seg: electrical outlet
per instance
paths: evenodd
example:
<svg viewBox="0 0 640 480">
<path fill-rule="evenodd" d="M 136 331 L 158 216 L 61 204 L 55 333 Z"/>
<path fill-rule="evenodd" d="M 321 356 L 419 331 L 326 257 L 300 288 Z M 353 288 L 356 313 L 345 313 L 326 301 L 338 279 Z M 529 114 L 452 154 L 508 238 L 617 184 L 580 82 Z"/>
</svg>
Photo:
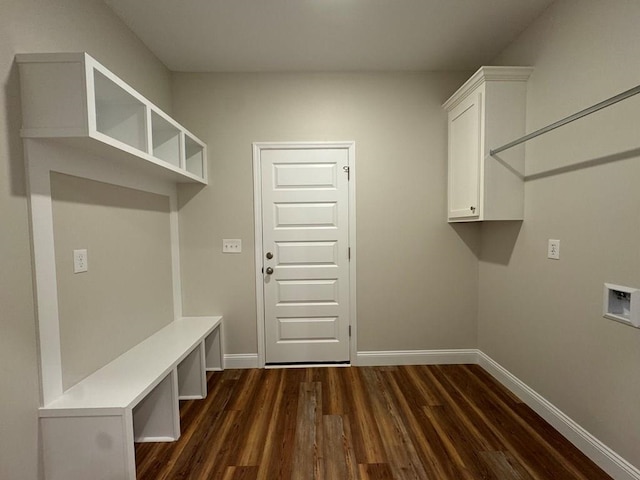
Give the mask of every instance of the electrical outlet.
<svg viewBox="0 0 640 480">
<path fill-rule="evenodd" d="M 88 271 L 88 258 L 87 249 L 78 249 L 73 251 L 74 273 L 80 273 Z"/>
<path fill-rule="evenodd" d="M 549 239 L 548 242 L 548 255 L 547 255 L 549 259 L 554 259 L 559 260 L 560 256 L 560 240 L 556 239 Z"/>
<path fill-rule="evenodd" d="M 241 239 L 223 239 L 223 250 L 222 248 L 223 253 L 242 253 L 242 244 Z"/>
</svg>

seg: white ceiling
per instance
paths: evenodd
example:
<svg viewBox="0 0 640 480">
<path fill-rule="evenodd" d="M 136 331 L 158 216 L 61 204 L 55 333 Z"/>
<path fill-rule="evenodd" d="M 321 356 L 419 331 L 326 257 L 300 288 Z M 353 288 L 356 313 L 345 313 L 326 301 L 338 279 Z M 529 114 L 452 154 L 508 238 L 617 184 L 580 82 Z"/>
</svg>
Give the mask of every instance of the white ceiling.
<svg viewBox="0 0 640 480">
<path fill-rule="evenodd" d="M 174 71 L 317 71 L 470 70 L 489 62 L 537 17 L 554 0 L 104 0 L 168 68 Z"/>
</svg>

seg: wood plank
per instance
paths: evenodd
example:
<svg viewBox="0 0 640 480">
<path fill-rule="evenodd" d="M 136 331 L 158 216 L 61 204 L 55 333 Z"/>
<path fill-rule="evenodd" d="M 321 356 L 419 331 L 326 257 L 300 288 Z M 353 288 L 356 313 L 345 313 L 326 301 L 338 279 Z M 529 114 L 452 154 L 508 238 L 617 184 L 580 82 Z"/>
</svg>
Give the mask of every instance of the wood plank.
<svg viewBox="0 0 640 480">
<path fill-rule="evenodd" d="M 454 465 L 460 479 L 470 480 L 474 480 L 474 475 L 460 453 L 457 446 L 458 442 L 452 439 L 447 428 L 447 422 L 442 420 L 443 414 L 442 415 L 443 406 L 426 407 L 422 408 L 437 434 L 440 441 L 443 445 L 448 455 L 450 462 Z"/>
<path fill-rule="evenodd" d="M 379 464 L 359 464 L 359 472 L 362 480 L 388 480 L 394 478 L 389 465 L 385 463 Z"/>
<path fill-rule="evenodd" d="M 325 415 L 323 418 L 323 431 L 324 453 L 323 457 L 324 465 L 324 470 L 326 478 L 335 479 L 345 479 L 349 478 L 347 466 L 344 429 L 342 417 L 337 415 Z"/>
<path fill-rule="evenodd" d="M 355 455 L 358 463 L 371 464 L 386 463 L 387 459 L 381 437 L 371 405 L 371 399 L 364 382 L 361 368 L 344 368 L 345 383 L 349 387 L 345 394 L 348 406 L 348 411 L 351 421 L 351 430 L 353 438 Z"/>
<path fill-rule="evenodd" d="M 269 480 L 279 478 L 291 478 L 292 462 L 292 453 L 295 444 L 299 391 L 299 385 L 303 381 L 305 372 L 299 369 L 283 370 L 281 394 L 277 399 L 269 426 L 264 454 L 259 468 L 258 475 L 258 480 Z"/>
<path fill-rule="evenodd" d="M 422 373 L 419 366 L 407 366 L 399 369 L 398 376 L 398 380 L 403 386 L 403 388 L 409 389 L 411 393 L 408 397 L 414 401 L 414 407 L 419 408 L 423 406 L 440 406 L 444 404 L 443 398 L 439 395 L 438 390 L 430 381 L 428 377 Z"/>
<path fill-rule="evenodd" d="M 258 468 L 259 467 L 255 466 L 244 467 L 232 466 L 227 468 L 224 475 L 223 480 L 257 480 Z"/>
<path fill-rule="evenodd" d="M 461 365 L 460 369 L 475 377 L 480 381 L 484 382 L 493 386 L 494 392 L 501 397 L 504 403 L 511 406 L 525 403 L 513 393 L 497 381 L 486 371 L 479 365 Z"/>
<path fill-rule="evenodd" d="M 291 479 L 322 479 L 321 473 L 322 441 L 322 433 L 318 427 L 321 417 L 321 403 L 322 399 L 321 384 L 317 382 L 304 382 L 300 384 L 295 441 Z"/>
<path fill-rule="evenodd" d="M 387 374 L 387 385 L 393 392 L 397 401 L 400 413 L 409 433 L 412 442 L 415 446 L 418 454 L 427 474 L 427 478 L 438 480 L 456 480 L 460 478 L 460 474 L 449 459 L 445 448 L 437 432 L 429 420 L 421 410 L 427 398 L 419 395 L 420 388 L 408 388 L 408 383 L 400 370 L 392 375 Z"/>
<path fill-rule="evenodd" d="M 480 455 L 489 468 L 494 474 L 496 478 L 503 480 L 532 480 L 532 478 L 520 463 L 507 452 L 480 452 Z"/>
<path fill-rule="evenodd" d="M 363 377 L 366 381 L 369 393 L 372 399 L 372 405 L 374 416 L 381 434 L 384 447 L 387 454 L 388 462 L 395 479 L 426 479 L 427 475 L 422 464 L 410 439 L 406 427 L 402 421 L 390 390 L 384 385 L 375 369 L 371 368 L 363 368 Z"/>
<path fill-rule="evenodd" d="M 473 408 L 474 404 L 468 401 L 468 397 L 465 394 L 466 385 L 456 383 L 448 376 L 447 372 L 438 366 L 435 366 L 425 371 L 430 378 L 433 384 L 445 401 L 446 412 L 450 412 L 451 419 L 457 423 L 461 424 L 460 429 L 466 431 L 476 443 L 473 447 L 477 450 L 487 451 L 502 450 L 504 446 L 503 442 L 488 425 L 485 418 L 477 409 Z"/>
<path fill-rule="evenodd" d="M 344 447 L 345 451 L 345 458 L 347 469 L 347 480 L 360 480 L 359 470 L 353 447 L 354 444 L 351 429 L 351 420 L 349 415 L 344 415 L 343 418 L 344 439 L 345 443 Z"/>
<path fill-rule="evenodd" d="M 227 407 L 230 410 L 245 411 L 248 405 L 253 403 L 255 399 L 256 391 L 259 385 L 260 378 L 265 370 L 255 369 L 248 369 L 242 371 L 235 394 Z"/>
<path fill-rule="evenodd" d="M 236 411 L 225 411 L 219 428 L 211 429 L 212 435 L 205 438 L 206 443 L 201 443 L 201 452 L 203 447 L 207 454 L 201 456 L 202 461 L 197 463 L 191 470 L 191 474 L 186 473 L 179 477 L 172 478 L 190 478 L 213 479 L 222 478 L 223 473 L 230 464 L 229 459 L 238 441 L 238 433 L 242 424 L 242 412 Z"/>
<path fill-rule="evenodd" d="M 347 406 L 347 402 L 344 394 L 347 389 L 345 386 L 345 377 L 342 373 L 345 368 L 331 367 L 333 368 L 320 369 L 324 374 L 322 379 L 323 385 L 323 413 L 326 415 L 341 415 L 346 413 Z"/>
<path fill-rule="evenodd" d="M 281 370 L 265 370 L 259 381 L 259 385 L 255 392 L 256 396 L 251 408 L 245 411 L 246 418 L 245 429 L 241 432 L 242 443 L 230 460 L 234 466 L 259 466 L 267 439 L 267 435 L 274 408 L 278 404 L 277 398 L 281 391 L 283 374 Z"/>
</svg>

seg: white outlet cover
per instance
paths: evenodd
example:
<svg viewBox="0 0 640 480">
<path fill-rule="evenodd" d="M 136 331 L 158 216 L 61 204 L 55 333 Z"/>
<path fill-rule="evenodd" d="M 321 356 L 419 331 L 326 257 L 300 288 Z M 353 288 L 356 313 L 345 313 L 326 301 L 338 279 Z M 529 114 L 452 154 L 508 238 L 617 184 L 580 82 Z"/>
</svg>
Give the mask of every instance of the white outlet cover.
<svg viewBox="0 0 640 480">
<path fill-rule="evenodd" d="M 88 256 L 87 249 L 78 249 L 73 251 L 74 273 L 82 273 L 88 271 Z"/>
<path fill-rule="evenodd" d="M 550 259 L 554 259 L 559 260 L 560 256 L 560 240 L 556 239 L 549 239 L 548 242 L 548 253 L 547 257 Z"/>
<path fill-rule="evenodd" d="M 241 239 L 223 239 L 223 250 L 222 248 L 223 253 L 242 253 L 242 243 Z"/>
</svg>

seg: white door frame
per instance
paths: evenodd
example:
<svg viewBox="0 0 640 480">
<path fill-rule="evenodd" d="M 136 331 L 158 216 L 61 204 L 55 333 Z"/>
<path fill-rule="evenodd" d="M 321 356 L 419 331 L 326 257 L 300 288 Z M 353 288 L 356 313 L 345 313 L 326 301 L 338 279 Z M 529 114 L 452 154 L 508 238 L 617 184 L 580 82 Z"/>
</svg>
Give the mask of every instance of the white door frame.
<svg viewBox="0 0 640 480">
<path fill-rule="evenodd" d="M 262 169 L 261 154 L 262 150 L 285 149 L 339 148 L 348 150 L 349 168 L 349 220 L 348 229 L 350 253 L 349 274 L 350 303 L 349 310 L 351 333 L 349 341 L 350 347 L 350 363 L 354 366 L 357 359 L 356 284 L 356 194 L 355 141 L 343 141 L 339 142 L 253 142 L 254 211 L 255 227 L 254 233 L 255 237 L 256 308 L 257 316 L 257 330 L 258 368 L 265 368 L 265 338 L 264 323 L 265 319 L 264 304 L 263 250 L 262 235 L 263 228 L 262 219 L 262 199 L 261 176 Z"/>
</svg>

